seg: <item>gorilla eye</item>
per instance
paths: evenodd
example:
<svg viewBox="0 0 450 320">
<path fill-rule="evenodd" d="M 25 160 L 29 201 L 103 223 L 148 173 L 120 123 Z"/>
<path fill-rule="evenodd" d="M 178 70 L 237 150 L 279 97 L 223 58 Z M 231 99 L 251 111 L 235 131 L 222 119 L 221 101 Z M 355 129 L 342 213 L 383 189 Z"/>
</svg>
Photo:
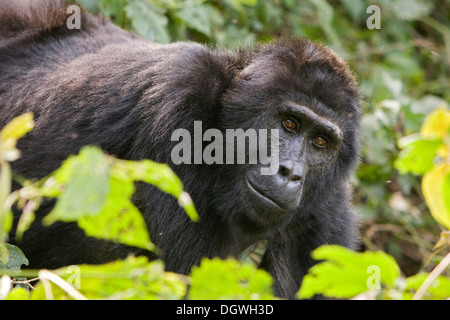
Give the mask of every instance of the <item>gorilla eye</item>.
<svg viewBox="0 0 450 320">
<path fill-rule="evenodd" d="M 296 131 L 297 127 L 297 125 L 292 119 L 288 118 L 287 118 L 283 120 L 283 124 L 285 128 L 291 131 Z"/>
<path fill-rule="evenodd" d="M 313 139 L 314 146 L 315 144 L 316 146 L 321 148 L 325 147 L 328 143 L 328 141 L 324 138 L 320 136 L 318 136 Z"/>
</svg>

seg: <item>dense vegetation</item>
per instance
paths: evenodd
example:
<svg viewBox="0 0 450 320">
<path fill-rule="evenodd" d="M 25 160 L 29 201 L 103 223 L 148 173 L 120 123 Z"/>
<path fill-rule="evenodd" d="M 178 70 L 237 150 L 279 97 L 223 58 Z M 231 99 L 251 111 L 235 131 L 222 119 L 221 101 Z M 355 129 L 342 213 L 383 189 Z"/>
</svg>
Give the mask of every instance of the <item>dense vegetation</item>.
<svg viewBox="0 0 450 320">
<path fill-rule="evenodd" d="M 335 0 L 210 0 L 77 0 L 91 11 L 105 15 L 124 28 L 133 30 L 149 40 L 164 43 L 180 40 L 191 40 L 232 49 L 270 40 L 276 36 L 301 35 L 325 43 L 339 53 L 351 66 L 358 78 L 364 98 L 364 114 L 361 131 L 363 150 L 360 167 L 353 181 L 355 196 L 354 202 L 361 219 L 362 253 L 356 253 L 334 246 L 322 247 L 313 253 L 318 260 L 327 260 L 313 269 L 300 290 L 299 297 L 309 297 L 316 293 L 348 298 L 361 294 L 365 298 L 394 299 L 426 298 L 444 299 L 450 296 L 449 264 L 450 228 L 450 76 L 450 5 L 449 1 L 401 0 L 386 1 Z M 0 250 L 0 272 L 7 273 L 0 279 L 0 298 L 63 298 L 147 298 L 176 299 L 186 296 L 193 299 L 216 298 L 256 299 L 271 298 L 270 275 L 253 267 L 260 256 L 258 250 L 241 259 L 246 262 L 207 260 L 188 277 L 164 272 L 161 262 L 148 263 L 144 258 L 134 258 L 102 266 L 87 266 L 54 272 L 24 271 L 19 276 L 13 272 L 27 262 L 18 249 L 7 244 L 6 232 L 11 227 L 9 209 L 15 200 L 22 206 L 24 214 L 20 228 L 25 230 L 43 197 L 59 197 L 58 204 L 46 221 L 64 220 L 65 208 L 71 208 L 71 218 L 92 235 L 145 247 L 153 248 L 137 211 L 129 200 L 133 190 L 133 181 L 145 175 L 145 182 L 153 183 L 180 199 L 191 219 L 196 219 L 196 213 L 178 180 L 167 167 L 149 161 L 133 163 L 112 158 L 93 148 L 84 148 L 79 156 L 71 158 L 52 176 L 37 182 L 21 181 L 25 190 L 10 194 L 11 173 L 8 164 L 19 156 L 14 143 L 33 126 L 32 115 L 26 115 L 3 130 L 0 136 L 0 206 Z M 374 12 L 366 10 L 372 3 L 380 8 L 380 29 L 368 29 L 367 22 Z M 107 213 L 122 212 L 124 208 L 137 219 L 123 219 L 113 227 Z M 31 294 L 24 276 L 38 277 L 42 280 Z M 82 192 L 99 195 L 90 202 L 78 201 L 85 198 Z M 102 175 L 95 179 L 84 179 L 95 173 Z M 75 287 L 66 287 L 62 277 Z M 76 180 L 70 177 L 75 170 L 78 174 Z M 98 182 L 87 186 L 86 180 Z"/>
</svg>

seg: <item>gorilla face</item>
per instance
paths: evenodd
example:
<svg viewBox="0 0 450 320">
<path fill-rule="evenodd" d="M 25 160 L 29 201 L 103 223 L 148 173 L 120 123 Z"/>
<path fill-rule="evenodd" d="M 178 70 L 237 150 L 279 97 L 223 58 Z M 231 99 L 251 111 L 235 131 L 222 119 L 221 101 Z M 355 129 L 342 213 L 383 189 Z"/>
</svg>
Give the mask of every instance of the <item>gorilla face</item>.
<svg viewBox="0 0 450 320">
<path fill-rule="evenodd" d="M 357 150 L 358 144 L 354 131 L 357 126 L 358 110 L 358 95 L 353 90 L 351 79 L 345 78 L 338 72 L 325 63 L 315 63 L 312 58 L 303 56 L 304 52 L 297 52 L 291 48 L 279 48 L 275 51 L 266 48 L 244 69 L 224 97 L 223 119 L 225 128 L 266 129 L 269 133 L 266 144 L 271 145 L 270 132 L 275 128 L 278 133 L 278 145 L 276 159 L 276 168 L 271 175 L 261 174 L 261 168 L 268 165 L 260 163 L 253 165 L 242 165 L 239 171 L 235 166 L 231 171 L 224 168 L 223 180 L 218 183 L 228 189 L 240 190 L 234 194 L 220 190 L 216 192 L 226 196 L 219 201 L 222 205 L 229 202 L 235 214 L 240 213 L 263 225 L 272 227 L 274 223 L 292 219 L 296 212 L 300 214 L 313 206 L 315 201 L 320 202 L 325 194 L 320 194 L 323 188 L 339 184 L 349 171 L 356 159 L 356 155 L 346 158 L 347 150 Z M 287 54 L 283 49 L 290 50 Z"/>
<path fill-rule="evenodd" d="M 324 166 L 334 159 L 342 139 L 342 132 L 336 124 L 318 115 L 308 108 L 290 101 L 285 101 L 284 106 L 279 108 L 275 114 L 271 116 L 271 128 L 278 129 L 280 139 L 277 162 L 278 166 L 277 172 L 271 175 L 262 175 L 257 165 L 250 169 L 245 177 L 249 193 L 255 195 L 261 203 L 281 212 L 288 212 L 299 206 L 305 181 L 308 171 L 319 166 Z"/>
</svg>

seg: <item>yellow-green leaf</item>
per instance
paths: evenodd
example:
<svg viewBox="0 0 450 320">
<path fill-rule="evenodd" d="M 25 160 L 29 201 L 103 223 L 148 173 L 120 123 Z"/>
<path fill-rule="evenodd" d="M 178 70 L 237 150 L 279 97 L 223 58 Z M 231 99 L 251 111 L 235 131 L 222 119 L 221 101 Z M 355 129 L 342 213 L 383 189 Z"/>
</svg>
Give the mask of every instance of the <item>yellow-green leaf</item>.
<svg viewBox="0 0 450 320">
<path fill-rule="evenodd" d="M 0 135 L 0 142 L 2 143 L 10 139 L 17 140 L 23 136 L 34 128 L 34 122 L 32 113 L 27 113 L 15 118 L 10 122 L 1 130 Z"/>
<path fill-rule="evenodd" d="M 427 204 L 433 217 L 440 223 L 448 229 L 450 229 L 450 210 L 449 210 L 445 199 L 450 197 L 450 193 L 446 179 L 449 179 L 450 175 L 450 164 L 444 163 L 437 166 L 425 174 L 422 181 L 422 190 Z"/>
<path fill-rule="evenodd" d="M 304 278 L 298 296 L 300 298 L 309 298 L 317 294 L 321 294 L 328 297 L 348 298 L 353 297 L 370 289 L 374 289 L 381 285 L 392 287 L 395 281 L 400 275 L 399 267 L 393 258 L 384 252 L 369 252 L 357 253 L 347 248 L 336 245 L 324 245 L 313 251 L 312 255 L 315 260 L 325 260 L 310 268 L 309 272 Z"/>
<path fill-rule="evenodd" d="M 429 138 L 444 138 L 449 133 L 450 125 L 450 111 L 444 108 L 439 108 L 434 111 L 428 115 L 423 124 L 420 132 L 422 136 Z"/>
<path fill-rule="evenodd" d="M 32 113 L 26 113 L 14 119 L 5 126 L 0 132 L 0 160 L 13 161 L 17 160 L 19 158 L 20 154 L 19 150 L 16 149 L 17 140 L 22 137 L 28 132 L 34 128 L 34 122 Z"/>
</svg>

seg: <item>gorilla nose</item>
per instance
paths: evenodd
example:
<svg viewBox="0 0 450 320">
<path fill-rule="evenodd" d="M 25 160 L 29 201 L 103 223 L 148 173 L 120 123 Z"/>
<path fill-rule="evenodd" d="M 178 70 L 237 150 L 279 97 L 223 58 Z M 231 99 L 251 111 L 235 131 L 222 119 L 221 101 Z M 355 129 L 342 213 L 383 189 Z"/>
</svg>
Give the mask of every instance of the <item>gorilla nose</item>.
<svg viewBox="0 0 450 320">
<path fill-rule="evenodd" d="M 288 210 L 293 209 L 299 204 L 302 193 L 305 172 L 303 163 L 288 160 L 280 161 L 278 172 L 273 175 L 259 175 L 257 170 L 251 172 L 247 177 L 247 181 L 250 191 L 266 204 L 274 204 L 285 211 Z"/>
<path fill-rule="evenodd" d="M 279 166 L 278 175 L 278 176 L 282 178 L 282 181 L 294 184 L 300 183 L 303 177 L 303 173 L 302 166 L 295 163 L 295 162 L 291 160 L 287 160 L 287 161 L 280 162 Z"/>
<path fill-rule="evenodd" d="M 279 169 L 277 174 L 272 177 L 271 182 L 272 186 L 276 191 L 278 203 L 282 203 L 284 208 L 292 208 L 298 205 L 301 196 L 303 183 L 304 183 L 304 164 L 289 160 L 279 162 Z"/>
</svg>

